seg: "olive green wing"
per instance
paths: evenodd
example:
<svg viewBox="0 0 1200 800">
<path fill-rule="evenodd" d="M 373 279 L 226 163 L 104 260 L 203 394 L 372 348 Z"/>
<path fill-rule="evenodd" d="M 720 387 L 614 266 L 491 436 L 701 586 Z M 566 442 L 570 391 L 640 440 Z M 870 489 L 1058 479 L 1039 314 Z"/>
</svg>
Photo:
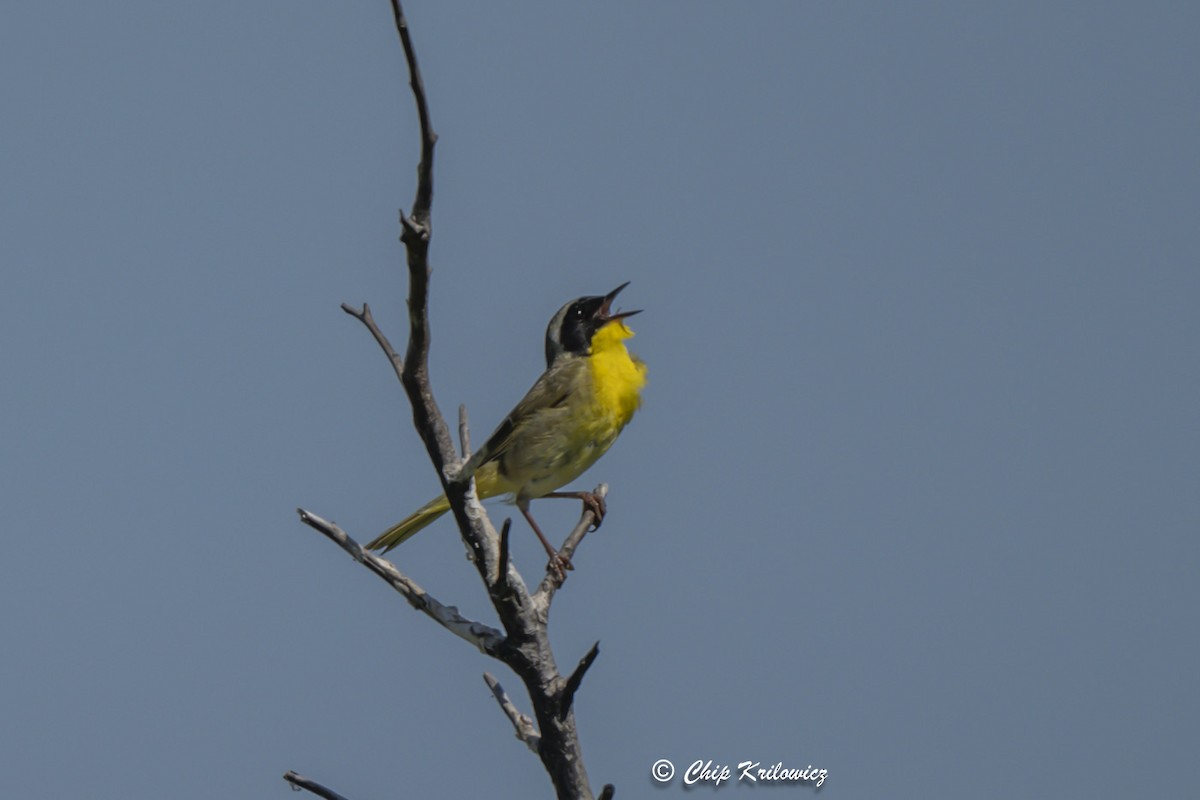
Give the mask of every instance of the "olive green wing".
<svg viewBox="0 0 1200 800">
<path fill-rule="evenodd" d="M 508 449 L 514 438 L 514 433 L 540 412 L 559 407 L 566 403 L 572 394 L 580 390 L 582 382 L 589 379 L 584 358 L 558 358 L 555 364 L 545 371 L 522 399 L 503 420 L 481 448 L 472 455 L 467 468 L 472 472 L 484 464 L 497 459 Z"/>
</svg>

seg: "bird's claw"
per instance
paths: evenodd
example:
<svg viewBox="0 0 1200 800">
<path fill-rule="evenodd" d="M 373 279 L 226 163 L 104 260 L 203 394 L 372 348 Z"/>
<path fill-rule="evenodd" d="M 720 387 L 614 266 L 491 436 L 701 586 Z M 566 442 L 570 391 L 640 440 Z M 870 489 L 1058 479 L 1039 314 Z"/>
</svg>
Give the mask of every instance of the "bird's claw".
<svg viewBox="0 0 1200 800">
<path fill-rule="evenodd" d="M 554 553 L 549 562 L 549 567 L 558 573 L 560 579 L 565 579 L 565 573 L 575 569 L 569 558 L 561 553 Z"/>
<path fill-rule="evenodd" d="M 606 502 L 605 498 L 597 494 L 590 492 L 583 492 L 580 498 L 582 500 L 585 510 L 592 512 L 593 516 L 593 520 L 591 530 L 597 530 L 601 525 L 606 514 Z"/>
</svg>

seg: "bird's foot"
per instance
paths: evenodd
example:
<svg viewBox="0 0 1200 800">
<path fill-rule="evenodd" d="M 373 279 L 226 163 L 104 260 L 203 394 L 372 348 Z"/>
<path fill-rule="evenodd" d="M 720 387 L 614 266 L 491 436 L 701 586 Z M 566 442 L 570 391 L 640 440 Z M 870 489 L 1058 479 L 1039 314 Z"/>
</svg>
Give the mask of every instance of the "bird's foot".
<svg viewBox="0 0 1200 800">
<path fill-rule="evenodd" d="M 592 492 L 581 492 L 579 497 L 582 502 L 585 509 L 592 512 L 594 519 L 590 530 L 597 530 L 601 525 L 606 514 L 606 502 L 605 498 Z"/>
<path fill-rule="evenodd" d="M 593 492 L 583 491 L 575 492 L 553 492 L 547 493 L 542 497 L 566 498 L 577 499 L 582 501 L 585 512 L 590 511 L 593 515 L 593 520 L 590 530 L 597 530 L 603 521 L 606 511 L 606 501 L 604 497 Z"/>
<path fill-rule="evenodd" d="M 559 573 L 560 577 L 565 578 L 565 572 L 574 570 L 575 569 L 570 559 L 561 553 L 555 552 L 549 561 L 549 566 Z"/>
</svg>

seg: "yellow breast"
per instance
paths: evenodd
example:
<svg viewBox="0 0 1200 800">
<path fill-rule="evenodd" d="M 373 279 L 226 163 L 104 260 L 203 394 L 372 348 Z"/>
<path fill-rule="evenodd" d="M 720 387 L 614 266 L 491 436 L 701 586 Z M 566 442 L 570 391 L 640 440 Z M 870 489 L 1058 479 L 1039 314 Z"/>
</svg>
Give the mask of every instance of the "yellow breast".
<svg viewBox="0 0 1200 800">
<path fill-rule="evenodd" d="M 640 405 L 640 392 L 646 381 L 646 364 L 639 359 L 632 357 L 623 342 L 635 334 L 620 320 L 606 325 L 594 335 L 591 343 L 592 351 L 589 361 L 594 390 L 594 401 L 600 414 L 607 417 L 609 424 L 615 425 L 618 431 L 628 423 Z"/>
</svg>

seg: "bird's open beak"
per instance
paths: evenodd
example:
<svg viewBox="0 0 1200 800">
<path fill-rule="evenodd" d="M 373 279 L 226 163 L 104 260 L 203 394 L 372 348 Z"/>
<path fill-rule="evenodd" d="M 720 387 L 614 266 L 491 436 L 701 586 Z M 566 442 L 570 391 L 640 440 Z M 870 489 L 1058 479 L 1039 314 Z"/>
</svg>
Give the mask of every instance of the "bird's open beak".
<svg viewBox="0 0 1200 800">
<path fill-rule="evenodd" d="M 606 295 L 597 315 L 598 319 L 603 323 L 605 323 L 629 317 L 641 313 L 641 309 L 614 313 L 611 313 L 611 305 L 616 296 L 631 283 L 627 281 Z"/>
</svg>

